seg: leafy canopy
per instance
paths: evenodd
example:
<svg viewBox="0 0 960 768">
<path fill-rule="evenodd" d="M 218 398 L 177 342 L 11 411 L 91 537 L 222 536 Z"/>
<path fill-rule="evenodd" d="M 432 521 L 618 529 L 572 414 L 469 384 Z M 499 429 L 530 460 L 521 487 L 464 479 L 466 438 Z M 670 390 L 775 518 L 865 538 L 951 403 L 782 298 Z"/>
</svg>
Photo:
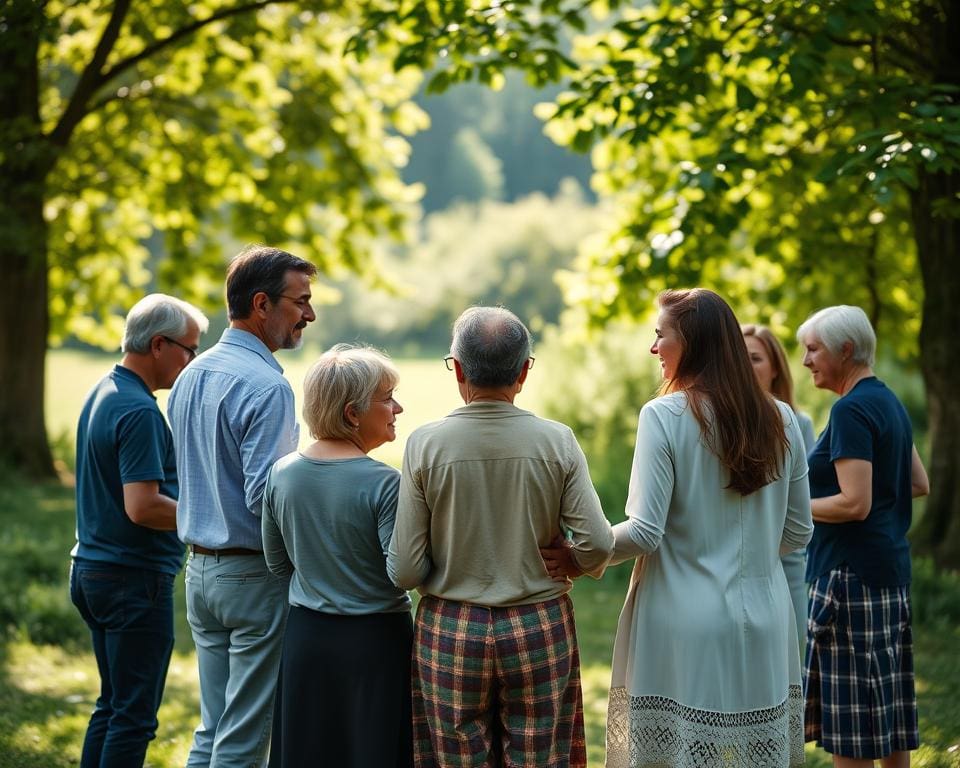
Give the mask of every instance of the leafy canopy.
<svg viewBox="0 0 960 768">
<path fill-rule="evenodd" d="M 384 5 L 353 44 L 357 50 L 375 40 L 401 40 L 396 68 L 441 66 L 431 85 L 440 88 L 474 77 L 491 83 L 505 67 L 523 68 L 535 84 L 564 78 L 567 90 L 540 111 L 556 141 L 582 151 L 593 150 L 595 190 L 613 200 L 620 219 L 600 245 L 591 249 L 568 281 L 569 296 L 587 307 L 596 322 L 645 312 L 655 291 L 670 285 L 710 284 L 725 292 L 744 318 L 769 321 L 782 332 L 819 305 L 840 301 L 864 305 L 887 337 L 906 350 L 917 336 L 920 300 L 907 197 L 922 172 L 954 171 L 960 158 L 960 108 L 954 104 L 956 89 L 930 54 L 949 32 L 942 23 L 943 9 L 935 2 L 765 0 L 761 2 L 654 1 L 636 9 L 616 0 L 602 4 L 553 0 L 413 3 L 405 0 Z M 958 216 L 958 201 L 943 198 L 936 203 L 940 216 Z M 582 32 L 566 46 L 564 31 Z"/>
<path fill-rule="evenodd" d="M 359 22 L 362 4 L 241 2 L 146 0 L 135 2 L 50 0 L 45 6 L 45 27 L 39 54 L 41 132 L 56 148 L 56 162 L 46 181 L 45 217 L 49 225 L 52 340 L 71 334 L 103 343 L 116 339 L 120 313 L 147 288 L 172 289 L 198 302 L 220 293 L 224 255 L 248 239 L 286 247 L 328 270 L 340 265 L 362 272 L 370 240 L 400 234 L 421 190 L 402 183 L 397 170 L 408 160 L 406 137 L 427 125 L 426 115 L 410 101 L 421 75 L 412 69 L 397 72 L 389 65 L 390 45 L 362 61 L 343 51 Z M 95 89 L 71 135 L 61 135 L 79 81 L 114 23 L 119 23 Z"/>
</svg>

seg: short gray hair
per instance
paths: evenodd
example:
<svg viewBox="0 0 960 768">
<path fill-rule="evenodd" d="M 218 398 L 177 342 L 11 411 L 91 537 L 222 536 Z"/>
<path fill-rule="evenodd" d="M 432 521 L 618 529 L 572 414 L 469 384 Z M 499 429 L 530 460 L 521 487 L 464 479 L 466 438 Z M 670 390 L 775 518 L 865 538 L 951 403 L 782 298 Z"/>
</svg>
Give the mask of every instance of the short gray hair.
<svg viewBox="0 0 960 768">
<path fill-rule="evenodd" d="M 852 347 L 851 359 L 854 363 L 873 367 L 875 359 L 876 336 L 868 317 L 860 307 L 847 305 L 836 305 L 819 310 L 802 323 L 797 331 L 797 338 L 802 344 L 806 338 L 811 336 L 819 340 L 832 356 L 839 357 L 845 343 L 850 343 Z"/>
<path fill-rule="evenodd" d="M 369 409 L 373 395 L 385 384 L 395 387 L 399 380 L 398 371 L 390 359 L 383 353 L 373 348 L 346 344 L 337 344 L 322 354 L 307 372 L 304 382 L 304 396 L 303 417 L 313 439 L 343 439 L 353 441 L 356 432 L 345 416 L 346 407 L 351 406 L 361 415 Z"/>
<path fill-rule="evenodd" d="M 464 311 L 454 323 L 451 353 L 460 364 L 467 382 L 480 387 L 503 387 L 515 383 L 531 353 L 531 337 L 529 331 L 516 315 L 505 308 L 477 306 Z"/>
<path fill-rule="evenodd" d="M 124 353 L 147 354 L 150 350 L 151 340 L 157 336 L 168 336 L 176 339 L 183 336 L 187 333 L 191 321 L 197 325 L 201 333 L 206 332 L 209 323 L 205 315 L 196 307 L 178 298 L 160 293 L 154 293 L 146 296 L 136 303 L 127 314 L 121 349 Z"/>
</svg>

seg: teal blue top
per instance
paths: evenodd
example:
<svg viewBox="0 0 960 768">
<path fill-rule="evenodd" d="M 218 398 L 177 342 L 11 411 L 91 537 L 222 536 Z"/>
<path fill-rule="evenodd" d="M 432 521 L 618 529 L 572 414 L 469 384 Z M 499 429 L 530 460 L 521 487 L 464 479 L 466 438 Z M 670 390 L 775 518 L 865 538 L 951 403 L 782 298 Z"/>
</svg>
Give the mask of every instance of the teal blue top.
<svg viewBox="0 0 960 768">
<path fill-rule="evenodd" d="M 265 559 L 269 568 L 277 575 L 290 575 L 289 604 L 325 613 L 348 615 L 409 611 L 411 603 L 407 593 L 393 585 L 386 573 L 386 557 L 394 526 L 400 476 L 397 470 L 368 457 L 333 460 L 319 460 L 292 453 L 276 461 L 268 475 L 263 498 L 262 533 Z"/>
<path fill-rule="evenodd" d="M 78 560 L 152 570 L 174 575 L 181 569 L 184 551 L 175 531 L 160 531 L 136 524 L 128 516 L 124 506 L 123 485 L 136 482 L 158 481 L 160 493 L 176 500 L 179 494 L 172 436 L 150 389 L 135 372 L 117 364 L 110 373 L 98 382 L 87 398 L 78 423 L 76 450 L 77 543 L 71 554 Z"/>
</svg>

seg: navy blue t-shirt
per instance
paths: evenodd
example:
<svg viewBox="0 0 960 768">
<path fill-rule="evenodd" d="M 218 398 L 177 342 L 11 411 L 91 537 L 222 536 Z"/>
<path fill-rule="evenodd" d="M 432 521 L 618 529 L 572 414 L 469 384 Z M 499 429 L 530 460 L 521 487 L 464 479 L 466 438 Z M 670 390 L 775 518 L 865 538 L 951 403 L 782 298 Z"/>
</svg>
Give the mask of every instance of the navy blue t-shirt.
<svg viewBox="0 0 960 768">
<path fill-rule="evenodd" d="M 78 423 L 76 461 L 77 543 L 71 554 L 80 560 L 147 569 L 172 574 L 179 572 L 183 562 L 184 548 L 175 531 L 158 531 L 133 523 L 124 510 L 123 484 L 158 480 L 160 492 L 174 500 L 179 496 L 172 434 L 152 394 L 140 376 L 118 364 L 88 395 Z"/>
<path fill-rule="evenodd" d="M 906 537 L 912 518 L 912 427 L 906 410 L 891 390 L 874 376 L 860 381 L 833 405 L 828 424 L 808 456 L 810 490 L 812 499 L 830 496 L 840 493 L 834 462 L 840 459 L 862 459 L 872 463 L 872 505 L 866 520 L 841 523 L 816 522 L 813 537 L 808 547 L 806 579 L 810 581 L 845 563 L 866 584 L 874 586 L 891 586 L 909 584 L 911 576 L 909 544 Z"/>
</svg>

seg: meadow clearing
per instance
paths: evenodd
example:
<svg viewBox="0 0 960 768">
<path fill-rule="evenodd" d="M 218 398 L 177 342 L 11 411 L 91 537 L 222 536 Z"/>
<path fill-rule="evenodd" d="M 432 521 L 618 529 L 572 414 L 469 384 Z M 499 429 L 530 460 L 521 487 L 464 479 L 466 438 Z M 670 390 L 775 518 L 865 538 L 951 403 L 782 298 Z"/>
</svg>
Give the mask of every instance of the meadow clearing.
<svg viewBox="0 0 960 768">
<path fill-rule="evenodd" d="M 98 686 L 96 668 L 86 640 L 86 632 L 67 595 L 68 554 L 73 542 L 73 493 L 67 484 L 28 485 L 13 476 L 0 483 L 0 570 L 6 590 L 0 596 L 0 618 L 5 633 L 0 648 L 0 768 L 60 768 L 77 764 L 86 723 Z M 960 767 L 960 586 L 957 575 L 936 575 L 928 561 L 919 561 L 914 589 L 917 666 L 923 745 L 915 756 L 914 765 L 941 768 Z M 610 570 L 600 582 L 581 578 L 573 590 L 581 648 L 590 768 L 602 766 L 606 700 L 613 636 L 629 573 L 628 563 Z M 196 662 L 184 614 L 182 575 L 177 590 L 177 643 L 168 678 L 157 738 L 146 755 L 149 767 L 170 768 L 184 764 L 198 713 Z M 398 423 L 398 441 L 379 450 L 375 457 L 399 467 L 404 438 L 415 426 L 439 417 L 459 404 L 453 376 L 439 359 L 396 360 L 402 378 L 396 395 L 405 409 Z M 49 355 L 47 399 L 48 427 L 62 455 L 72 444 L 72 431 L 83 400 L 90 386 L 115 362 L 117 357 L 59 350 Z M 299 397 L 299 383 L 317 350 L 279 355 Z M 517 405 L 537 410 L 538 393 L 552 382 L 538 380 L 535 368 Z M 831 764 L 826 754 L 808 744 L 808 764 L 818 768 Z M 162 407 L 166 393 L 159 393 Z"/>
</svg>

